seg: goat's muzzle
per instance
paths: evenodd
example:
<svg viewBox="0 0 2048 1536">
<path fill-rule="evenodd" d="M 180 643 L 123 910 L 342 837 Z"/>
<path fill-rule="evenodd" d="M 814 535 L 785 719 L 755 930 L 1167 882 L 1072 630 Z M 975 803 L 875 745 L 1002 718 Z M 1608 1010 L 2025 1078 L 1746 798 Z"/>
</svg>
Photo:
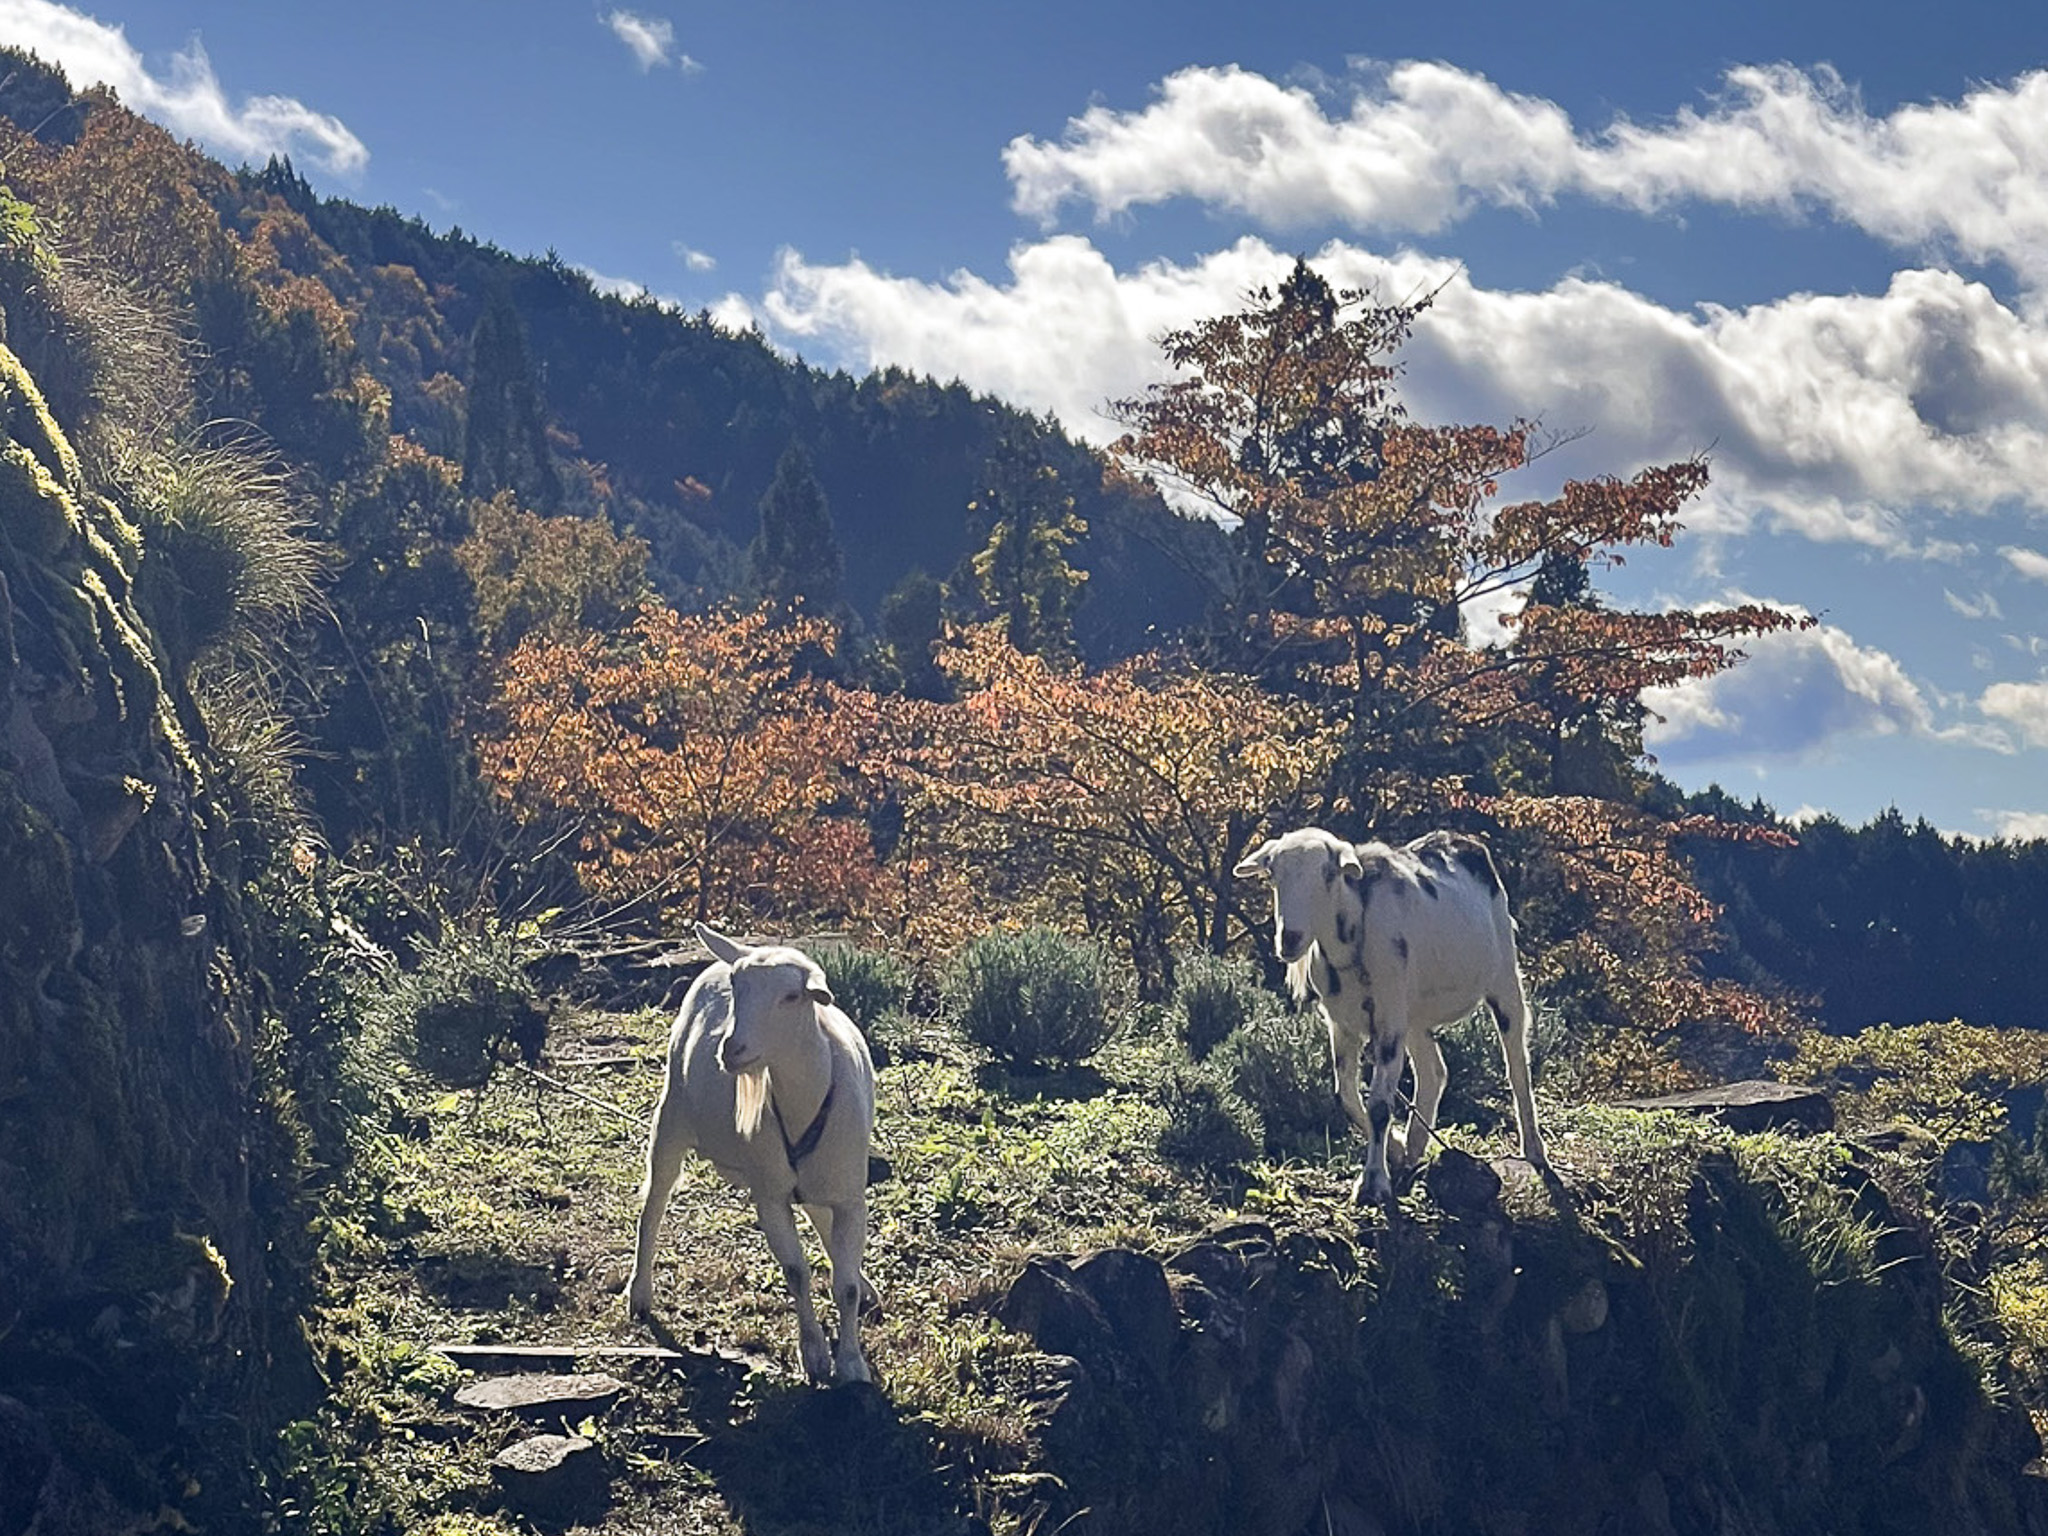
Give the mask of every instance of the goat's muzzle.
<svg viewBox="0 0 2048 1536">
<path fill-rule="evenodd" d="M 1279 959 L 1287 963 L 1291 963 L 1299 959 L 1309 945 L 1307 936 L 1295 930 L 1282 930 L 1278 936 L 1277 951 Z"/>
</svg>

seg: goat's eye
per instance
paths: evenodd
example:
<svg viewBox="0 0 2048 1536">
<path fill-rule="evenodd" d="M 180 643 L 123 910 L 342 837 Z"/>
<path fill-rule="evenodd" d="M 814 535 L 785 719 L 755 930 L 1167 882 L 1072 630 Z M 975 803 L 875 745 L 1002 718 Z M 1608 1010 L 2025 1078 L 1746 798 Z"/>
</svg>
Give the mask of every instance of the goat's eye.
<svg viewBox="0 0 2048 1536">
<path fill-rule="evenodd" d="M 801 991 L 797 990 L 793 990 L 784 995 L 783 1002 L 786 1004 L 793 1004 L 799 1001 L 802 995 Z"/>
</svg>

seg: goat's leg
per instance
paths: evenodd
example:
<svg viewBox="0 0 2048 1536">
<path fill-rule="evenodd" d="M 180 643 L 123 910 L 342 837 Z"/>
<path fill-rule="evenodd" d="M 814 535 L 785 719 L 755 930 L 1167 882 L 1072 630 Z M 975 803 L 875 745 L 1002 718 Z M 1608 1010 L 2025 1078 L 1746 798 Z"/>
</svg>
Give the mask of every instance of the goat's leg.
<svg viewBox="0 0 2048 1536">
<path fill-rule="evenodd" d="M 1340 1024 L 1333 1018 L 1329 1021 L 1336 1092 L 1340 1105 L 1348 1119 L 1361 1134 L 1370 1134 L 1370 1124 L 1361 1094 L 1362 1058 L 1366 1042 L 1364 1031 Z"/>
<path fill-rule="evenodd" d="M 812 1223 L 828 1256 L 833 1256 L 834 1208 L 826 1205 L 806 1204 L 804 1209 Z M 863 1263 L 860 1276 L 861 1290 L 861 1307 L 863 1314 L 879 1310 L 881 1304 L 878 1293 L 872 1284 Z"/>
<path fill-rule="evenodd" d="M 860 1347 L 860 1316 L 864 1298 L 873 1296 L 862 1269 L 867 1222 L 864 1194 L 831 1207 L 828 1226 L 821 1228 L 831 1269 L 831 1292 L 838 1309 L 838 1337 L 834 1365 L 840 1381 L 869 1381 L 872 1377 Z"/>
<path fill-rule="evenodd" d="M 1404 1166 L 1419 1166 L 1427 1154 L 1447 1080 L 1447 1072 L 1441 1047 L 1434 1037 L 1424 1030 L 1409 1042 L 1409 1057 L 1414 1069 L 1414 1097 L 1406 1132 L 1402 1162 Z"/>
<path fill-rule="evenodd" d="M 830 1376 L 831 1354 L 815 1311 L 811 1293 L 811 1272 L 788 1199 L 757 1192 L 755 1197 L 757 1221 L 787 1283 L 797 1317 L 800 1359 L 807 1378 L 820 1383 Z"/>
<path fill-rule="evenodd" d="M 1389 1201 L 1393 1193 L 1386 1155 L 1394 1100 L 1402 1069 L 1406 1023 L 1405 1008 L 1383 1008 L 1375 1031 L 1375 1060 L 1368 1103 L 1368 1146 L 1365 1167 L 1355 1195 L 1362 1204 Z"/>
<path fill-rule="evenodd" d="M 1532 1090 L 1529 1046 L 1530 1007 L 1518 968 L 1509 978 L 1513 985 L 1500 988 L 1502 995 L 1488 998 L 1501 1033 L 1502 1050 L 1515 1104 L 1522 1157 L 1540 1169 L 1548 1169 L 1547 1155 L 1537 1122 Z"/>
<path fill-rule="evenodd" d="M 629 1312 L 636 1317 L 645 1317 L 651 1312 L 653 1297 L 653 1261 L 660 1225 L 680 1172 L 689 1141 L 679 1114 L 672 1114 L 670 1095 L 665 1091 L 651 1127 L 645 1177 L 640 1193 L 641 1204 L 634 1263 L 627 1290 Z"/>
</svg>

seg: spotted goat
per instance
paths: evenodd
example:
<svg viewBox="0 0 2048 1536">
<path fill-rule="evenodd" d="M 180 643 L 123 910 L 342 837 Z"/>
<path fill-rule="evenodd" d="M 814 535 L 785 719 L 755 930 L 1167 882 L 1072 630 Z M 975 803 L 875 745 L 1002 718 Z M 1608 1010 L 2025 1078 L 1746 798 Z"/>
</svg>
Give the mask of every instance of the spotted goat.
<svg viewBox="0 0 2048 1536">
<path fill-rule="evenodd" d="M 1488 848 L 1473 837 L 1438 831 L 1397 848 L 1377 841 L 1355 845 L 1319 828 L 1303 828 L 1264 843 L 1235 868 L 1238 876 L 1267 878 L 1273 890 L 1275 948 L 1298 1002 L 1315 995 L 1329 1028 L 1338 1096 L 1349 1119 L 1367 1138 L 1367 1156 L 1354 1196 L 1364 1202 L 1390 1198 L 1389 1150 L 1419 1162 L 1444 1092 L 1447 1069 L 1433 1032 L 1488 1003 L 1497 1022 L 1516 1111 L 1522 1156 L 1542 1170 L 1548 1167 L 1533 1101 L 1528 1046 L 1530 1012 L 1503 885 Z M 1395 1137 L 1390 1126 L 1405 1056 L 1414 1066 L 1415 1092 L 1405 1136 Z M 1366 1049 L 1373 1050 L 1369 1107 L 1360 1094 Z"/>
</svg>

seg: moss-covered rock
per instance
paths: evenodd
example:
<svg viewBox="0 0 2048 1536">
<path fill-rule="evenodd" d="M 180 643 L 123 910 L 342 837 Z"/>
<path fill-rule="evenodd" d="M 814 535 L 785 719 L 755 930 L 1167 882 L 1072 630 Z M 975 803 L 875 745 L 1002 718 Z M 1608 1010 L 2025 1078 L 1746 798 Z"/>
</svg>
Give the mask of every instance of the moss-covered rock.
<svg viewBox="0 0 2048 1536">
<path fill-rule="evenodd" d="M 235 849 L 201 772 L 189 705 L 165 676 L 153 634 L 133 599 L 134 525 L 84 484 L 77 457 L 17 356 L 0 345 L 0 869 L 0 1262 L 0 1382 L 37 1486 L 0 1509 L 35 1508 L 40 1529 L 113 1529 L 112 1511 L 231 1529 L 248 1517 L 257 1449 L 279 1406 L 270 1401 L 266 1258 L 272 1244 L 251 1200 L 253 1013 Z"/>
<path fill-rule="evenodd" d="M 1774 1140 L 1709 1131 L 1631 1172 L 1670 1182 L 1648 1193 L 1609 1172 L 1545 1200 L 1540 1189 L 1470 1186 L 1455 1212 L 1418 1200 L 1389 1223 L 1341 1233 L 1237 1222 L 1165 1257 L 1174 1325 L 1164 1366 L 1140 1370 L 1128 1331 L 1109 1321 L 1127 1287 L 1097 1283 L 1150 1260 L 1032 1261 L 1002 1313 L 1060 1363 L 1035 1420 L 1033 1457 L 1053 1522 L 1085 1507 L 1102 1529 L 1194 1536 L 1207 1531 L 1292 1536 L 1339 1527 L 1389 1532 L 1558 1533 L 2032 1532 L 2048 1528 L 2048 1499 L 2023 1469 L 2040 1451 L 2027 1416 L 1988 1388 L 1981 1364 L 1957 1344 L 1936 1248 L 1882 1192 L 1866 1153 L 1831 1139 L 1787 1154 Z"/>
</svg>

